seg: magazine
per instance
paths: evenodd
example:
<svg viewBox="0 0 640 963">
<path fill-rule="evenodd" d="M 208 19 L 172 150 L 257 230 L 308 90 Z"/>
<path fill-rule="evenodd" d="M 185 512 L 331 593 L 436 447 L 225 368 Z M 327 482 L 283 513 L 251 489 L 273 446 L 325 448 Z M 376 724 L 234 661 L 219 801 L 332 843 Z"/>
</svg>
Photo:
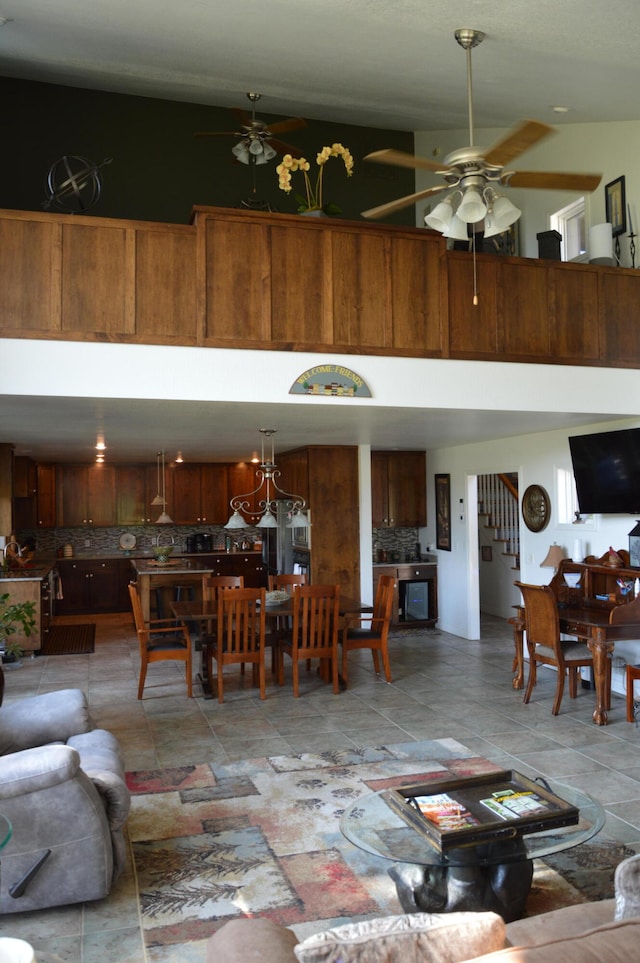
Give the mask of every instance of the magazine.
<svg viewBox="0 0 640 963">
<path fill-rule="evenodd" d="M 551 808 L 543 798 L 533 791 L 518 791 L 510 789 L 506 789 L 492 793 L 491 797 L 481 800 L 482 804 L 502 819 L 511 819 L 519 817 L 527 817 L 549 812 Z"/>
<path fill-rule="evenodd" d="M 436 825 L 440 830 L 455 830 L 470 826 L 480 825 L 480 821 L 470 813 L 466 807 L 448 794 L 447 793 L 412 797 L 409 801 L 430 821 Z"/>
</svg>

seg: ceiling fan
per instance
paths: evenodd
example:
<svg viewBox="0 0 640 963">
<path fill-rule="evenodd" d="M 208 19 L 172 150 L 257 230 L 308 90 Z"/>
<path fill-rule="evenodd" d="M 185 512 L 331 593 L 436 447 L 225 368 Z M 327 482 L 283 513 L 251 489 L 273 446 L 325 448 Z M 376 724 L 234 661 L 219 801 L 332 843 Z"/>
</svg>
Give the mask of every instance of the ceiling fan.
<svg viewBox="0 0 640 963">
<path fill-rule="evenodd" d="M 505 230 L 519 218 L 520 212 L 499 190 L 505 187 L 515 187 L 590 192 L 598 186 L 602 175 L 536 171 L 515 171 L 507 168 L 518 156 L 554 132 L 554 128 L 536 120 L 523 120 L 491 148 L 485 149 L 474 145 L 471 50 L 483 41 L 485 33 L 469 28 L 455 30 L 455 39 L 467 54 L 467 85 L 469 128 L 469 146 L 453 151 L 441 163 L 392 149 L 378 151 L 366 156 L 365 160 L 435 172 L 444 179 L 444 183 L 361 212 L 367 218 L 381 218 L 450 188 L 452 192 L 424 219 L 427 224 L 448 237 L 468 239 L 469 225 L 484 221 L 484 236 L 489 237 Z"/>
<path fill-rule="evenodd" d="M 232 149 L 232 152 L 238 161 L 245 164 L 265 164 L 279 153 L 289 153 L 296 157 L 301 156 L 301 151 L 296 148 L 277 139 L 274 135 L 306 127 L 306 121 L 301 118 L 291 118 L 268 125 L 256 117 L 255 105 L 261 97 L 260 93 L 248 92 L 246 96 L 253 105 L 251 113 L 239 108 L 230 108 L 239 120 L 241 129 L 236 131 L 198 131 L 193 134 L 198 137 L 233 136 L 241 139 Z"/>
</svg>

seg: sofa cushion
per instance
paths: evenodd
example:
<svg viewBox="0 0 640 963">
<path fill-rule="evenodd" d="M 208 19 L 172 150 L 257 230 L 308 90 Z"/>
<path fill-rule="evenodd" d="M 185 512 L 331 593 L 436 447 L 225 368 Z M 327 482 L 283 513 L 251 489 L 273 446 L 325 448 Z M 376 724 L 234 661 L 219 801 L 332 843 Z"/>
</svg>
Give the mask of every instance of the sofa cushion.
<svg viewBox="0 0 640 963">
<path fill-rule="evenodd" d="M 611 923 L 569 938 L 548 941 L 532 946 L 515 946 L 508 949 L 479 956 L 470 955 L 464 963 L 535 963 L 605 963 L 626 963 L 637 958 L 637 950 L 640 940 L 640 917 Z"/>
<path fill-rule="evenodd" d="M 295 953 L 299 963 L 459 963 L 481 953 L 490 952 L 505 946 L 505 924 L 501 917 L 494 913 L 459 912 L 446 914 L 433 914 L 419 913 L 387 917 L 347 924 L 313 935 L 295 947 Z"/>
<path fill-rule="evenodd" d="M 549 941 L 559 938 L 566 939 L 614 921 L 615 899 L 604 900 L 581 903 L 564 907 L 535 916 L 527 917 L 509 923 L 506 928 L 508 944 L 532 946 L 540 942 Z"/>
</svg>

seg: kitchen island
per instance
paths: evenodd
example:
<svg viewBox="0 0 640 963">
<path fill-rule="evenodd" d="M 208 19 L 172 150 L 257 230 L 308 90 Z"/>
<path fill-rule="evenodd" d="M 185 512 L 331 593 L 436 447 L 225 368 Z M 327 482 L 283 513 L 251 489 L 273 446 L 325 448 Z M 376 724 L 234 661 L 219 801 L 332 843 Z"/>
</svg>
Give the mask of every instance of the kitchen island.
<svg viewBox="0 0 640 963">
<path fill-rule="evenodd" d="M 150 597 L 151 591 L 168 586 L 190 585 L 196 586 L 199 590 L 203 576 L 214 574 L 214 565 L 210 557 L 193 555 L 171 559 L 166 563 L 159 563 L 152 559 L 132 558 L 131 564 L 141 599 L 144 620 L 148 621 L 151 616 L 151 610 Z"/>
</svg>

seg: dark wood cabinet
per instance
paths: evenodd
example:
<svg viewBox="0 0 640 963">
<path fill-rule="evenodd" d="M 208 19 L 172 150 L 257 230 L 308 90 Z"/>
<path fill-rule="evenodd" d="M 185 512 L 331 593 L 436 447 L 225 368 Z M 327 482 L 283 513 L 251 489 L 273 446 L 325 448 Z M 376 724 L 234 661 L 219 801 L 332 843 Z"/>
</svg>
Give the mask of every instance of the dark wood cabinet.
<svg viewBox="0 0 640 963">
<path fill-rule="evenodd" d="M 198 556 L 198 560 L 212 566 L 212 576 L 240 575 L 244 577 L 245 587 L 267 587 L 267 573 L 259 552 L 251 553 L 229 552 L 231 553 Z"/>
<path fill-rule="evenodd" d="M 248 496 L 245 500 L 248 504 L 248 508 L 242 513 L 248 524 L 254 524 L 257 516 L 259 498 L 258 494 L 250 494 L 257 488 L 259 481 L 256 475 L 256 466 L 250 463 L 242 462 L 229 465 L 227 475 L 229 500 L 237 496 Z M 225 523 L 231 512 L 230 506 L 225 521 Z M 264 489 L 259 493 L 260 497 L 264 497 Z"/>
<path fill-rule="evenodd" d="M 397 452 L 372 452 L 371 459 L 372 501 L 372 523 L 374 528 L 420 527 L 427 525 L 426 508 L 426 453 L 419 451 L 399 451 Z"/>
<path fill-rule="evenodd" d="M 145 466 L 132 466 L 116 465 L 116 524 L 123 525 L 134 525 L 147 524 L 152 521 L 152 510 L 151 501 L 156 493 L 155 488 L 157 483 L 155 471 L 149 485 Z"/>
<path fill-rule="evenodd" d="M 58 503 L 58 526 L 75 527 L 88 526 L 103 527 L 113 525 L 116 517 L 115 468 L 106 464 L 92 465 L 63 464 L 58 466 L 57 477 Z"/>
<path fill-rule="evenodd" d="M 181 464 L 172 469 L 172 499 L 168 510 L 175 524 L 225 524 L 230 514 L 227 493 L 228 485 L 226 464 Z"/>
<path fill-rule="evenodd" d="M 35 497 L 37 493 L 37 464 L 31 459 L 24 456 L 16 456 L 13 461 L 13 498 Z"/>
<path fill-rule="evenodd" d="M 36 521 L 38 528 L 51 528 L 56 527 L 57 520 L 56 515 L 56 466 L 52 464 L 37 464 L 37 471 Z"/>
<path fill-rule="evenodd" d="M 122 568 L 118 559 L 79 559 L 75 560 L 58 560 L 57 565 L 60 576 L 63 598 L 55 601 L 55 615 L 71 615 L 113 612 L 121 610 L 123 595 L 121 582 L 124 577 Z"/>
</svg>

